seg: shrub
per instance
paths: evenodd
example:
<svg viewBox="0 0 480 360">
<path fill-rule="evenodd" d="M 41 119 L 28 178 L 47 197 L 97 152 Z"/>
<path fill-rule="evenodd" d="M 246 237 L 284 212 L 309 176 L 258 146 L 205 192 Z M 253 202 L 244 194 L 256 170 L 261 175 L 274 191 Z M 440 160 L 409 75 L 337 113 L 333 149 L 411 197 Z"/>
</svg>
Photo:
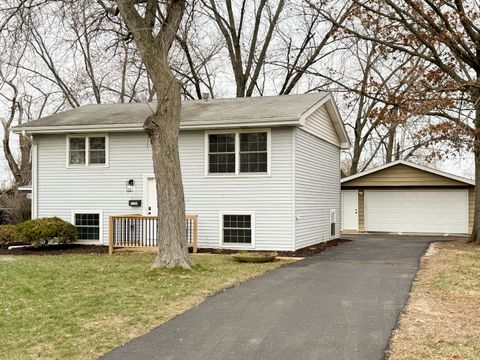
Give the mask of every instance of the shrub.
<svg viewBox="0 0 480 360">
<path fill-rule="evenodd" d="M 22 237 L 18 232 L 15 225 L 0 225 L 0 245 L 17 245 L 25 243 Z"/>
<path fill-rule="evenodd" d="M 37 247 L 46 245 L 52 242 L 64 244 L 76 241 L 77 237 L 77 231 L 75 226 L 56 217 L 50 218 L 43 218 L 27 221 L 16 225 L 16 229 L 25 242 Z"/>
<path fill-rule="evenodd" d="M 12 193 L 7 193 L 3 195 L 0 201 L 0 205 L 5 209 L 4 219 L 5 223 L 10 224 L 17 224 L 30 219 L 31 217 L 31 200 L 26 197 L 26 195 L 19 192 Z"/>
</svg>

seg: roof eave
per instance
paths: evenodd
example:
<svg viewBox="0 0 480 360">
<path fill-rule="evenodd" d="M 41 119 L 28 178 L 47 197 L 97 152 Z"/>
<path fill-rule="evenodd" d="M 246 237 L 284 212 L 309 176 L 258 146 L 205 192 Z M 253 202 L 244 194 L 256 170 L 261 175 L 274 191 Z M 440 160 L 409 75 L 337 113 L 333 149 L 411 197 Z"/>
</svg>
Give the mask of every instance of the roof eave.
<svg viewBox="0 0 480 360">
<path fill-rule="evenodd" d="M 103 131 L 114 132 L 143 131 L 144 130 L 143 126 L 136 124 L 117 124 L 113 125 L 90 125 L 74 126 L 70 125 L 66 126 L 36 126 L 32 127 L 26 126 L 19 126 L 12 128 L 12 133 L 23 134 L 44 134 L 79 133 Z M 203 130 L 220 129 L 243 128 L 270 127 L 293 126 L 299 126 L 299 118 L 290 118 L 279 121 L 272 120 L 246 123 L 239 122 L 228 124 L 217 124 L 209 123 L 205 124 L 180 125 L 180 130 Z"/>
</svg>

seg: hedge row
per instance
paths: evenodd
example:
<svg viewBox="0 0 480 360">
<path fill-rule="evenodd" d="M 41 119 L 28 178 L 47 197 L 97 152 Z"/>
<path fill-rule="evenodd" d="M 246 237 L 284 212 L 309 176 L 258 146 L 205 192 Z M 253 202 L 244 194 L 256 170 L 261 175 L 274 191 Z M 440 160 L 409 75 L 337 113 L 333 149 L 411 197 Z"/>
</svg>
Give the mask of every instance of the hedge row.
<svg viewBox="0 0 480 360">
<path fill-rule="evenodd" d="M 0 245 L 10 245 L 29 244 L 38 247 L 47 245 L 49 243 L 61 243 L 63 244 L 73 242 L 77 240 L 77 231 L 75 226 L 57 217 L 52 217 L 26 221 L 16 225 L 0 225 Z"/>
</svg>

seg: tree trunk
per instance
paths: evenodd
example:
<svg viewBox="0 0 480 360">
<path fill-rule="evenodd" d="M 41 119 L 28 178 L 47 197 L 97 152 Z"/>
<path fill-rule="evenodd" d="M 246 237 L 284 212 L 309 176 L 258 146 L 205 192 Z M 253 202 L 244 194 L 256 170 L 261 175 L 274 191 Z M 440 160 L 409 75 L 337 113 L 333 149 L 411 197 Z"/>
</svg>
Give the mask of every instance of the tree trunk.
<svg viewBox="0 0 480 360">
<path fill-rule="evenodd" d="M 356 134 L 354 144 L 353 155 L 350 170 L 349 176 L 357 174 L 360 161 L 360 157 L 363 149 L 360 145 L 360 139 L 359 135 Z"/>
<path fill-rule="evenodd" d="M 158 253 L 152 268 L 169 267 L 177 267 L 190 268 L 186 235 L 184 196 L 178 145 L 179 129 L 181 113 L 181 84 L 172 74 L 168 61 L 168 54 L 174 40 L 185 9 L 185 0 L 172 0 L 165 2 L 166 12 L 161 14 L 162 18 L 160 32 L 155 32 L 155 17 L 160 18 L 157 13 L 161 7 L 159 1 L 146 1 L 146 16 L 141 16 L 135 7 L 137 2 L 133 0 L 116 0 L 121 15 L 133 37 L 140 52 L 157 97 L 157 105 L 155 113 L 150 116 L 145 120 L 144 127 L 149 137 L 152 147 L 152 154 L 157 194 L 158 223 L 157 227 Z"/>
<path fill-rule="evenodd" d="M 396 125 L 390 125 L 392 126 L 389 130 L 387 142 L 386 149 L 385 163 L 391 163 L 393 160 L 393 153 L 395 145 L 396 129 Z"/>
<path fill-rule="evenodd" d="M 473 96 L 475 111 L 475 123 L 474 146 L 475 170 L 475 187 L 474 191 L 475 201 L 473 227 L 472 233 L 469 239 L 469 242 L 480 245 L 480 179 L 480 92 L 476 90 L 477 96 Z"/>
<path fill-rule="evenodd" d="M 158 103 L 156 113 L 146 119 L 144 126 L 149 136 L 152 147 L 153 166 L 156 181 L 157 197 L 158 219 L 157 234 L 159 250 L 152 268 L 169 267 L 191 268 L 191 264 L 188 255 L 188 247 L 186 235 L 184 195 L 181 172 L 178 143 L 181 105 L 180 92 L 180 84 L 173 76 L 170 82 L 157 90 Z"/>
</svg>

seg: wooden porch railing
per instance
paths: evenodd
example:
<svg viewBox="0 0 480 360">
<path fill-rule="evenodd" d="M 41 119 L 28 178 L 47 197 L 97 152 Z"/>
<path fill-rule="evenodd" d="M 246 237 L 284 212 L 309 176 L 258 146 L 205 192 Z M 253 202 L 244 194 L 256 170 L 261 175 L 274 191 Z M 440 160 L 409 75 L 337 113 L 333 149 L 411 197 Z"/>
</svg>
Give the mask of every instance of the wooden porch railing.
<svg viewBox="0 0 480 360">
<path fill-rule="evenodd" d="M 152 216 L 128 215 L 117 215 L 115 216 L 110 216 L 109 223 L 109 255 L 113 253 L 114 248 L 131 248 L 154 247 L 158 247 L 157 228 L 158 217 Z M 197 253 L 197 237 L 198 229 L 197 225 L 198 215 L 187 215 L 185 219 L 186 223 L 186 231 L 188 246 L 193 248 L 193 252 Z"/>
</svg>

